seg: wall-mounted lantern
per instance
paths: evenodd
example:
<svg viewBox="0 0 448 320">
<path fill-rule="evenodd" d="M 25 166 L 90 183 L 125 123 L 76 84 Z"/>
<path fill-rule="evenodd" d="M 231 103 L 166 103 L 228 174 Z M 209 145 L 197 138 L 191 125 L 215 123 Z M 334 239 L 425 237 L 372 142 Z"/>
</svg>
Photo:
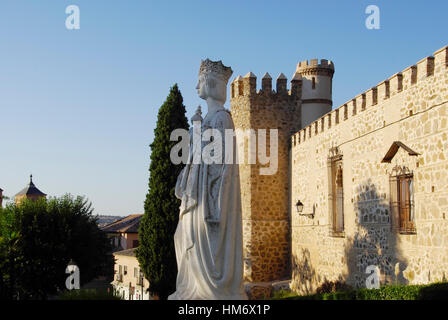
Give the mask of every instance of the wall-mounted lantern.
<svg viewBox="0 0 448 320">
<path fill-rule="evenodd" d="M 303 204 L 299 199 L 296 204 L 296 208 L 298 213 L 301 214 L 303 210 L 304 205 Z"/>
<path fill-rule="evenodd" d="M 313 219 L 314 219 L 315 211 L 315 205 L 313 205 L 313 212 L 308 214 L 306 214 L 302 213 L 304 208 L 304 204 L 299 200 L 298 200 L 295 206 L 296 206 L 297 211 L 299 215 L 303 216 L 307 216 Z"/>
</svg>

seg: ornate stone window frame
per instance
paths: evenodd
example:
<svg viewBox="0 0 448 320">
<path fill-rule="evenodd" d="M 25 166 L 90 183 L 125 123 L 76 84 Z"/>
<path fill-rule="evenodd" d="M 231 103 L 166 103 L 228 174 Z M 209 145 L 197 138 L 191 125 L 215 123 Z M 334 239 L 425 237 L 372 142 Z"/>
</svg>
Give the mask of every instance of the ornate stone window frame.
<svg viewBox="0 0 448 320">
<path fill-rule="evenodd" d="M 391 226 L 392 231 L 401 234 L 413 235 L 417 233 L 415 223 L 415 213 L 414 190 L 414 176 L 412 171 L 408 167 L 404 166 L 396 165 L 392 170 L 389 177 L 390 187 L 390 198 Z"/>
<path fill-rule="evenodd" d="M 329 152 L 329 155 L 327 159 L 328 179 L 328 206 L 329 210 L 328 215 L 329 235 L 332 237 L 345 237 L 344 205 L 343 178 L 343 156 L 338 147 L 332 147 Z M 341 223 L 342 227 L 338 228 L 336 226 L 337 212 L 336 212 L 338 204 L 338 193 L 341 198 L 342 204 L 341 210 L 342 210 L 341 216 L 342 221 Z"/>
</svg>

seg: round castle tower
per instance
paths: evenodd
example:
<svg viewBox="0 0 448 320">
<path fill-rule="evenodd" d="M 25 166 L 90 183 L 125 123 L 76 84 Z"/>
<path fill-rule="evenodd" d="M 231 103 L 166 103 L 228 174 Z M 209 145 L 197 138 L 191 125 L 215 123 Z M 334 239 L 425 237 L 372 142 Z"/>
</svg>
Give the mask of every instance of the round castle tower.
<svg viewBox="0 0 448 320">
<path fill-rule="evenodd" d="M 332 61 L 322 59 L 320 65 L 318 59 L 313 59 L 308 62 L 307 60 L 297 64 L 296 73 L 302 75 L 302 101 L 301 122 L 300 127 L 303 128 L 322 116 L 331 111 L 332 107 L 332 80 L 335 69 Z"/>
</svg>

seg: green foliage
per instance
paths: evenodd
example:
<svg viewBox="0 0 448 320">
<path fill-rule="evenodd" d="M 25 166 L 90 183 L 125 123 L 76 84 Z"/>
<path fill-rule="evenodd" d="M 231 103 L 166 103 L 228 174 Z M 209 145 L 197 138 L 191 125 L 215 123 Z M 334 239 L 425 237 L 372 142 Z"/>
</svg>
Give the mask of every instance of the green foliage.
<svg viewBox="0 0 448 320">
<path fill-rule="evenodd" d="M 60 300 L 121 300 L 121 298 L 112 292 L 107 292 L 106 290 L 90 289 L 80 289 L 76 290 L 66 291 L 59 295 L 57 299 Z"/>
<path fill-rule="evenodd" d="M 341 292 L 337 292 L 323 293 L 321 296 L 317 295 L 315 297 L 316 300 L 356 300 L 356 296 L 354 291 L 339 291 Z"/>
<path fill-rule="evenodd" d="M 336 281 L 331 281 L 327 280 L 321 284 L 316 290 L 316 293 L 321 294 L 328 293 L 332 293 L 340 291 L 347 291 L 351 290 L 351 287 L 344 282 L 338 280 Z"/>
<path fill-rule="evenodd" d="M 5 299 L 12 297 L 14 284 L 16 281 L 13 273 L 8 272 L 11 267 L 18 258 L 19 257 L 18 242 L 19 234 L 16 230 L 16 223 L 13 212 L 0 208 L 0 299 Z"/>
<path fill-rule="evenodd" d="M 0 295 L 6 299 L 44 299 L 64 288 L 67 275 L 65 270 L 68 263 L 72 258 L 80 269 L 80 276 L 81 284 L 91 281 L 95 277 L 103 273 L 108 268 L 112 268 L 113 261 L 109 254 L 110 244 L 105 234 L 98 227 L 90 204 L 82 197 L 73 198 L 70 194 L 59 198 L 41 199 L 36 201 L 24 200 L 19 205 L 11 204 L 0 211 L 0 254 L 2 258 L 0 264 Z"/>
<path fill-rule="evenodd" d="M 137 251 L 137 257 L 145 276 L 149 281 L 150 285 L 149 292 L 164 300 L 171 293 L 175 291 L 175 287 L 177 272 L 174 244 L 174 235 L 178 220 L 180 201 L 176 198 L 174 193 L 177 177 L 182 169 L 183 165 L 174 165 L 170 159 L 170 151 L 177 141 L 170 141 L 170 136 L 172 131 L 179 128 L 185 129 L 189 128 L 188 122 L 185 116 L 186 111 L 181 93 L 176 83 L 171 89 L 166 101 L 159 109 L 157 124 L 154 133 L 154 140 L 151 146 L 149 189 L 144 206 L 145 212 L 140 225 L 139 234 L 140 245 Z"/>
<path fill-rule="evenodd" d="M 448 300 L 448 282 L 440 282 L 426 285 L 414 285 L 402 286 L 398 285 L 384 286 L 379 289 L 371 289 L 361 288 L 363 289 L 324 293 L 305 296 L 278 295 L 272 299 L 301 300 Z"/>
<path fill-rule="evenodd" d="M 289 290 L 286 290 L 282 289 L 280 290 L 274 291 L 272 295 L 272 300 L 278 300 L 294 297 L 298 296 L 295 293 Z"/>
<path fill-rule="evenodd" d="M 357 291 L 356 294 L 356 300 L 418 300 L 420 290 L 424 287 L 422 286 L 414 285 L 408 286 L 404 286 L 392 285 L 390 286 L 385 286 L 378 289 L 368 289 L 364 288 Z"/>
</svg>

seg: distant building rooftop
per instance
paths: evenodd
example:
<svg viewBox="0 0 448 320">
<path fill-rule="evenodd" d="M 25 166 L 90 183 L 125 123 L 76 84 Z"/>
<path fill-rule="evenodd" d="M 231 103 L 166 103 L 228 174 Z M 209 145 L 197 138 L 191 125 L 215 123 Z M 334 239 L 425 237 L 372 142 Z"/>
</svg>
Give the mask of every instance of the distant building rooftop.
<svg viewBox="0 0 448 320">
<path fill-rule="evenodd" d="M 30 177 L 30 182 L 25 188 L 15 195 L 16 196 L 23 196 L 21 195 L 30 196 L 46 196 L 46 194 L 40 191 L 34 184 L 32 180 L 32 174 Z"/>
<path fill-rule="evenodd" d="M 112 216 L 102 215 L 98 215 L 97 218 L 97 223 L 100 228 L 119 220 L 123 218 L 122 216 Z"/>
<path fill-rule="evenodd" d="M 138 229 L 140 224 L 141 219 L 143 216 L 143 214 L 134 214 L 123 218 L 119 220 L 106 225 L 102 227 L 101 228 L 102 231 L 110 233 L 138 233 Z"/>
<path fill-rule="evenodd" d="M 138 248 L 130 248 L 132 249 L 121 250 L 123 251 L 118 251 L 113 253 L 114 255 L 129 256 L 134 256 L 135 258 L 136 254 L 136 249 Z"/>
</svg>

